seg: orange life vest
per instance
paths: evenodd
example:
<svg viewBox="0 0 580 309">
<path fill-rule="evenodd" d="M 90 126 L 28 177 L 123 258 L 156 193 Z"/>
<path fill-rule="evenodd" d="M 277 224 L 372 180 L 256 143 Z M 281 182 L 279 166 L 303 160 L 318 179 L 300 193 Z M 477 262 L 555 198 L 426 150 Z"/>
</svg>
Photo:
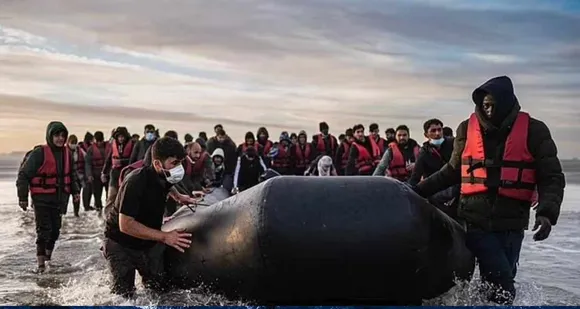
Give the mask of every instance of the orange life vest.
<svg viewBox="0 0 580 309">
<path fill-rule="evenodd" d="M 357 149 L 359 153 L 355 166 L 358 170 L 359 174 L 369 174 L 377 166 L 381 159 L 380 149 L 374 140 L 370 138 L 366 138 L 370 141 L 372 150 L 372 156 L 366 148 L 355 141 L 353 144 Z"/>
<path fill-rule="evenodd" d="M 527 145 L 530 116 L 524 112 L 519 112 L 505 143 L 505 147 L 502 160 L 498 162 L 485 158 L 484 145 L 479 122 L 475 114 L 471 115 L 468 123 L 467 138 L 462 156 L 461 174 L 462 178 L 461 195 L 470 195 L 486 193 L 488 189 L 487 184 L 487 167 L 500 167 L 500 179 L 498 185 L 498 195 L 525 201 L 532 201 L 536 185 L 536 174 L 533 157 L 530 152 Z"/>
<path fill-rule="evenodd" d="M 112 147 L 112 167 L 115 168 L 120 168 L 126 166 L 129 161 L 133 147 L 133 143 L 132 140 L 127 141 L 123 149 L 122 153 L 119 152 L 119 147 L 117 146 L 117 142 L 118 141 L 114 140 L 111 147 Z"/>
<path fill-rule="evenodd" d="M 184 161 L 186 165 L 185 170 L 186 175 L 190 176 L 195 175 L 201 175 L 203 172 L 204 166 L 207 159 L 209 155 L 207 152 L 203 152 L 198 160 L 193 164 L 186 159 Z"/>
<path fill-rule="evenodd" d="M 407 180 L 411 173 L 410 171 L 407 171 L 405 158 L 403 154 L 400 150 L 396 142 L 390 142 L 389 147 L 392 151 L 392 157 L 389 163 L 389 167 L 386 171 L 386 175 L 399 180 Z M 415 159 L 418 157 L 420 150 L 419 146 L 415 146 L 413 150 Z"/>
<path fill-rule="evenodd" d="M 275 168 L 287 168 L 290 166 L 289 153 L 284 147 L 280 146 L 278 148 L 278 154 L 272 161 L 272 167 Z"/>
<path fill-rule="evenodd" d="M 306 142 L 304 151 L 303 152 L 301 148 L 299 143 L 295 147 L 295 154 L 296 158 L 295 167 L 300 169 L 305 168 L 310 164 L 311 152 L 311 145 L 307 143 Z"/>
<path fill-rule="evenodd" d="M 127 175 L 132 171 L 136 169 L 140 168 L 144 166 L 144 160 L 139 160 L 127 166 L 122 169 L 119 178 L 119 186 L 120 186 Z"/>
<path fill-rule="evenodd" d="M 341 146 L 342 146 L 344 151 L 343 152 L 341 159 L 341 168 L 344 169 L 348 164 L 348 160 L 350 152 L 350 144 L 346 142 L 343 142 Z"/>
<path fill-rule="evenodd" d="M 71 150 L 67 147 L 63 147 L 63 156 L 64 162 L 63 171 L 64 175 L 61 175 L 64 181 L 63 185 L 58 183 L 59 179 L 55 157 L 49 145 L 43 145 L 42 147 L 44 156 L 44 160 L 41 166 L 37 171 L 35 176 L 32 179 L 30 183 L 30 192 L 31 196 L 42 194 L 53 194 L 57 193 L 57 186 L 63 186 L 64 192 L 71 194 L 71 185 L 72 181 L 71 170 Z"/>
<path fill-rule="evenodd" d="M 77 161 L 75 162 L 78 173 L 83 174 L 85 173 L 85 154 L 81 147 L 78 147 L 77 145 Z"/>
<path fill-rule="evenodd" d="M 317 151 L 322 153 L 327 151 L 322 134 L 318 134 L 317 137 Z M 336 142 L 335 137 L 330 134 L 328 136 L 329 140 L 330 138 L 330 143 L 331 153 L 335 153 L 336 149 Z"/>
<path fill-rule="evenodd" d="M 381 155 L 383 155 L 386 149 L 385 150 L 385 146 L 386 140 L 383 138 L 379 137 L 379 141 L 377 142 L 375 141 L 381 152 Z"/>
<path fill-rule="evenodd" d="M 102 170 L 103 166 L 104 166 L 105 158 L 106 155 L 108 150 L 106 146 L 105 145 L 105 150 L 104 157 L 96 143 L 93 143 L 93 144 L 90 149 L 92 149 L 92 158 L 91 156 L 92 161 L 91 163 L 94 170 Z"/>
<path fill-rule="evenodd" d="M 267 140 L 265 144 L 261 147 L 263 147 L 263 155 L 266 156 L 268 155 L 270 151 L 273 146 L 273 143 L 269 140 Z"/>
</svg>

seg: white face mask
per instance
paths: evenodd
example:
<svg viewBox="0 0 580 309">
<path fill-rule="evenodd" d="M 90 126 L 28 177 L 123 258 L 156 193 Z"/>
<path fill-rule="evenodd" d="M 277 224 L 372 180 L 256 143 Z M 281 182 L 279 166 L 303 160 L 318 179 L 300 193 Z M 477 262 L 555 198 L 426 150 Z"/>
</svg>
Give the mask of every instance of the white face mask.
<svg viewBox="0 0 580 309">
<path fill-rule="evenodd" d="M 179 165 L 169 170 L 166 170 L 166 174 L 166 178 L 169 183 L 174 184 L 178 183 L 183 179 L 185 174 L 185 170 L 182 164 Z M 167 175 L 168 172 L 169 175 Z"/>
<path fill-rule="evenodd" d="M 72 144 L 68 146 L 70 147 L 69 148 L 74 151 L 74 149 L 75 151 L 78 145 L 76 144 Z"/>
<path fill-rule="evenodd" d="M 437 146 L 441 145 L 444 142 L 445 138 L 443 137 L 439 139 L 430 139 L 430 143 Z"/>
</svg>

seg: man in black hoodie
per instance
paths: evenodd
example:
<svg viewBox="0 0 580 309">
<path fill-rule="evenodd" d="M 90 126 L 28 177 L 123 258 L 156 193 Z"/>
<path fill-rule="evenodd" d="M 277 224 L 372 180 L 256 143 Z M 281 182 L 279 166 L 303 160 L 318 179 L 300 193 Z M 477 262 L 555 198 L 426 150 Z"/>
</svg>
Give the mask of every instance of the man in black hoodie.
<svg viewBox="0 0 580 309">
<path fill-rule="evenodd" d="M 135 162 L 143 159 L 147 151 L 155 141 L 157 137 L 155 133 L 155 126 L 151 124 L 147 124 L 144 128 L 144 134 L 143 138 L 135 142 L 132 152 L 129 164 L 131 164 Z"/>
<path fill-rule="evenodd" d="M 537 208 L 534 230 L 539 229 L 534 235 L 534 240 L 541 241 L 548 237 L 552 226 L 557 223 L 564 192 L 565 180 L 557 153 L 557 148 L 548 128 L 544 123 L 520 111 L 520 105 L 514 93 L 512 82 L 507 76 L 493 78 L 475 90 L 472 96 L 475 106 L 475 112 L 458 126 L 452 155 L 449 164 L 413 188 L 422 196 L 429 196 L 455 184 L 462 184 L 458 218 L 464 222 L 467 229 L 467 245 L 478 260 L 482 278 L 492 289 L 488 296 L 491 301 L 506 305 L 512 304 L 516 293 L 514 283 L 524 232 L 528 227 L 534 189 L 538 191 L 539 204 Z"/>
<path fill-rule="evenodd" d="M 77 177 L 74 172 L 73 158 L 69 148 L 65 146 L 68 136 L 68 131 L 62 122 L 52 122 L 47 125 L 46 136 L 46 144 L 33 150 L 28 157 L 19 172 L 16 185 L 19 202 L 19 206 L 25 211 L 28 206 L 28 196 L 29 190 L 34 205 L 37 239 L 36 239 L 38 271 L 42 273 L 45 269 L 45 262 L 50 260 L 56 242 L 60 234 L 61 222 L 61 209 L 67 205 L 71 194 L 74 201 L 78 203 L 80 190 Z"/>
</svg>

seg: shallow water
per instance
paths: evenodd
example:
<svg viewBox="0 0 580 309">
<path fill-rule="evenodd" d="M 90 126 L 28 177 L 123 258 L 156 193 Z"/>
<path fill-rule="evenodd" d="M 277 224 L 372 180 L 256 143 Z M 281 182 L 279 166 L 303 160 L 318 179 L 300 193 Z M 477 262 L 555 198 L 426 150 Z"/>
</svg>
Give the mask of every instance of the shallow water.
<svg viewBox="0 0 580 309">
<path fill-rule="evenodd" d="M 72 204 L 63 220 L 63 227 L 53 255 L 53 260 L 46 273 L 41 275 L 35 274 L 35 242 L 34 219 L 32 210 L 23 213 L 17 205 L 14 180 L 2 180 L 0 184 L 0 249 L 0 305 L 39 305 L 43 304 L 66 305 L 243 305 L 236 301 L 229 301 L 219 296 L 208 293 L 204 293 L 202 289 L 182 290 L 159 296 L 148 295 L 142 290 L 139 281 L 137 285 L 139 290 L 137 299 L 130 301 L 109 294 L 107 272 L 105 262 L 99 249 L 104 223 L 92 212 L 81 211 L 81 218 L 75 218 L 72 214 Z M 580 185 L 569 185 L 566 190 L 566 195 L 559 223 L 553 230 L 549 240 L 539 243 L 533 242 L 530 231 L 526 232 L 517 278 L 518 294 L 515 305 L 580 305 L 580 226 Z M 439 298 L 424 303 L 433 305 L 486 305 L 475 293 L 476 284 L 473 282 L 463 287 L 457 287 Z"/>
</svg>

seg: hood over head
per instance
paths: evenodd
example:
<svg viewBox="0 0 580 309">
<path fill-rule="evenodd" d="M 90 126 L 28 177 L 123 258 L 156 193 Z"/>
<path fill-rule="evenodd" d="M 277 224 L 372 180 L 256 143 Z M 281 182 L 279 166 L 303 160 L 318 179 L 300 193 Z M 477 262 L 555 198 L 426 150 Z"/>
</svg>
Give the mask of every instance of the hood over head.
<svg viewBox="0 0 580 309">
<path fill-rule="evenodd" d="M 54 147 L 55 147 L 52 136 L 56 134 L 64 131 L 66 135 L 64 140 L 68 140 L 68 130 L 65 125 L 61 122 L 57 121 L 52 121 L 47 125 L 46 134 L 46 141 L 49 146 Z"/>
<path fill-rule="evenodd" d="M 253 133 L 253 132 L 248 131 L 245 135 L 245 139 L 244 141 L 251 138 L 252 139 L 255 141 L 256 139 Z"/>
<path fill-rule="evenodd" d="M 318 161 L 317 167 L 319 175 L 320 176 L 330 176 L 333 163 L 332 159 L 329 156 L 325 155 Z"/>
<path fill-rule="evenodd" d="M 489 80 L 474 90 L 472 94 L 472 99 L 476 106 L 475 112 L 478 116 L 480 123 L 486 123 L 491 124 L 496 127 L 500 127 L 504 121 L 512 113 L 514 109 L 520 110 L 520 106 L 517 98 L 514 92 L 513 84 L 510 78 L 506 76 L 499 76 Z M 487 94 L 491 94 L 495 100 L 495 110 L 491 119 L 487 119 L 482 109 L 483 99 Z"/>
<path fill-rule="evenodd" d="M 93 134 L 89 133 L 91 132 L 86 132 L 84 136 L 83 142 L 87 144 L 91 143 L 94 138 Z"/>
<path fill-rule="evenodd" d="M 112 136 L 116 139 L 118 135 L 123 135 L 127 141 L 130 139 L 131 139 L 131 137 L 126 127 L 117 127 L 114 133 L 114 136 Z"/>
<path fill-rule="evenodd" d="M 269 134 L 268 130 L 264 127 L 260 127 L 257 131 L 256 136 L 258 139 L 260 135 L 262 133 L 264 133 L 266 137 L 266 140 L 269 139 Z"/>
<path fill-rule="evenodd" d="M 211 156 L 212 158 L 216 156 L 218 156 L 222 157 L 223 160 L 225 158 L 225 154 L 223 149 L 221 148 L 216 148 L 212 154 Z"/>
</svg>

